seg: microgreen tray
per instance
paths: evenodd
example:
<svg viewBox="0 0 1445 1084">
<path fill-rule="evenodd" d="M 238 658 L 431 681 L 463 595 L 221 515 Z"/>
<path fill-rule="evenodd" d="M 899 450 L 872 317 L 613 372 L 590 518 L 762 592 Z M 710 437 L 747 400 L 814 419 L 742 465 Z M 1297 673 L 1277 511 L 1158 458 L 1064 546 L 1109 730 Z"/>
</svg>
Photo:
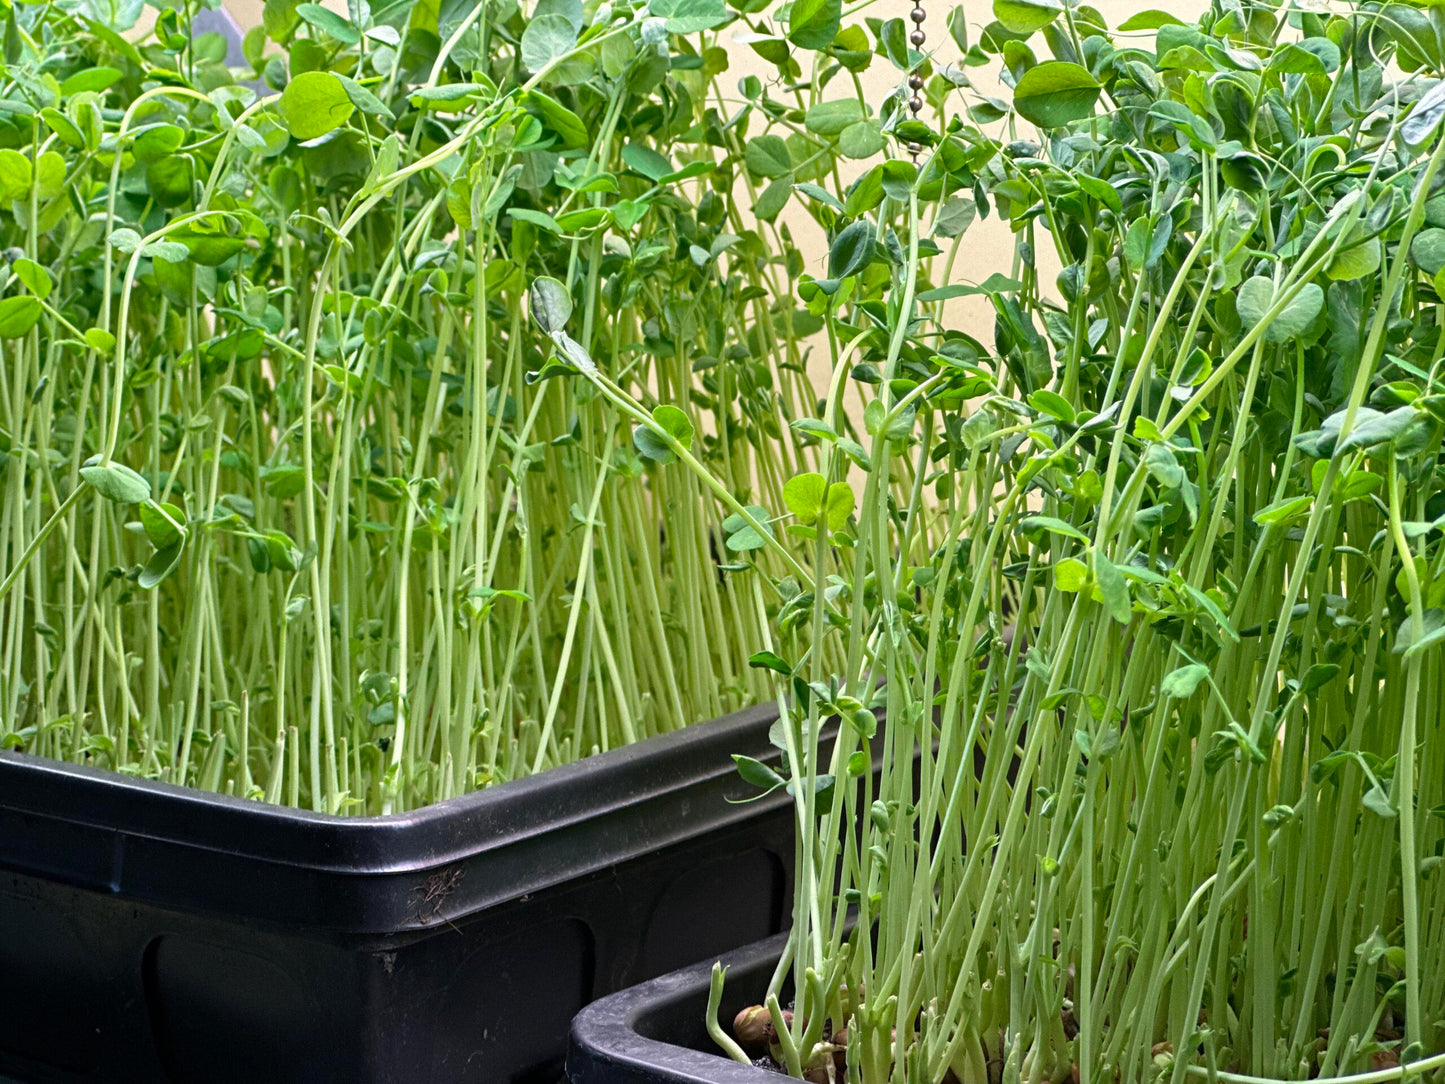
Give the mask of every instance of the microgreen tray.
<svg viewBox="0 0 1445 1084">
<path fill-rule="evenodd" d="M 556 1082 L 570 1019 L 593 998 L 776 932 L 786 923 L 793 861 L 793 812 L 783 791 L 745 803 L 756 792 L 738 777 L 730 753 L 777 763 L 766 734 L 777 712 L 755 708 L 417 811 L 376 818 L 332 817 L 188 790 L 15 754 L 0 754 L 0 1069 L 25 1080 L 346 1082 Z"/>
<path fill-rule="evenodd" d="M 766 1068 L 743 1065 L 722 1055 L 707 1035 L 705 1021 L 713 961 L 704 961 L 626 989 L 600 1000 L 583 1010 L 573 1022 L 566 1063 L 569 1084 L 778 1084 L 786 1078 Z M 773 971 L 786 945 L 786 935 L 778 935 L 735 950 L 721 959 L 728 973 L 718 1019 L 730 1022 L 740 1009 L 764 1001 Z"/>
</svg>

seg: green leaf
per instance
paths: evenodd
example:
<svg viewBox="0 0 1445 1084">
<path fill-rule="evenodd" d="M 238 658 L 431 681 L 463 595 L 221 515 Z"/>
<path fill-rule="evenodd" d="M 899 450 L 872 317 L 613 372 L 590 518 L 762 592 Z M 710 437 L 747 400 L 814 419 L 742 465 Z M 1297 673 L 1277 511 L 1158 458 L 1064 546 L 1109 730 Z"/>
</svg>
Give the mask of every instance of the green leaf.
<svg viewBox="0 0 1445 1084">
<path fill-rule="evenodd" d="M 840 30 L 842 10 L 841 0 L 795 0 L 790 7 L 788 40 L 801 49 L 820 50 L 828 47 Z"/>
<path fill-rule="evenodd" d="M 529 223 L 551 234 L 560 236 L 563 232 L 561 225 L 550 215 L 544 212 L 525 208 L 508 208 L 507 215 L 515 220 Z"/>
<path fill-rule="evenodd" d="M 208 267 L 217 267 L 245 249 L 245 238 L 228 235 L 213 229 L 201 228 L 197 223 L 173 229 L 169 234 L 167 242 L 181 246 L 182 251 L 179 255 L 179 260 L 184 260 L 187 255 L 198 264 Z"/>
<path fill-rule="evenodd" d="M 884 192 L 890 197 L 905 204 L 909 199 L 918 175 L 917 168 L 912 163 L 896 159 L 891 159 L 881 164 L 881 182 Z"/>
<path fill-rule="evenodd" d="M 1053 565 L 1055 585 L 1058 589 L 1071 593 L 1075 593 L 1083 589 L 1089 581 L 1089 571 L 1087 565 L 1082 561 L 1076 558 L 1067 558 Z"/>
<path fill-rule="evenodd" d="M 826 514 L 829 530 L 836 532 L 844 527 L 855 506 L 855 496 L 848 483 L 838 482 L 829 485 L 826 504 Z"/>
<path fill-rule="evenodd" d="M 395 119 L 392 111 L 378 98 L 370 90 L 348 77 L 337 75 L 349 99 L 356 108 L 369 115 Z"/>
<path fill-rule="evenodd" d="M 1410 254 L 1414 262 L 1427 274 L 1433 276 L 1445 267 L 1445 229 L 1437 228 L 1428 228 L 1419 232 L 1411 243 Z"/>
<path fill-rule="evenodd" d="M 758 669 L 768 669 L 785 676 L 791 676 L 794 670 L 782 657 L 771 651 L 760 651 L 751 655 L 748 661 L 750 667 Z"/>
<path fill-rule="evenodd" d="M 1074 178 L 1084 193 L 1116 213 L 1122 212 L 1123 207 L 1121 198 L 1118 191 L 1113 184 L 1096 177 L 1086 174 L 1076 174 Z"/>
<path fill-rule="evenodd" d="M 953 239 L 961 234 L 976 219 L 978 211 L 976 202 L 969 198 L 955 195 L 947 199 L 934 220 L 934 235 Z"/>
<path fill-rule="evenodd" d="M 85 138 L 78 127 L 64 114 L 53 108 L 46 108 L 41 110 L 40 115 L 46 124 L 64 143 L 73 148 L 79 149 L 85 147 Z"/>
<path fill-rule="evenodd" d="M 1180 581 L 1185 591 L 1205 612 L 1209 616 L 1224 635 L 1233 642 L 1238 643 L 1241 638 L 1217 603 L 1204 592 L 1194 587 L 1186 581 Z"/>
<path fill-rule="evenodd" d="M 1019 115 L 1040 127 L 1053 128 L 1090 117 L 1102 89 L 1088 70 L 1077 64 L 1054 60 L 1041 63 L 1026 71 L 1015 87 L 1014 106 Z"/>
<path fill-rule="evenodd" d="M 873 224 L 865 219 L 858 219 L 851 223 L 840 232 L 830 247 L 828 265 L 830 278 L 841 279 L 856 274 L 864 268 L 872 258 L 875 235 Z"/>
<path fill-rule="evenodd" d="M 865 707 L 857 707 L 851 710 L 843 712 L 844 718 L 848 721 L 859 737 L 865 741 L 871 741 L 877 732 L 878 724 L 878 719 L 874 712 Z"/>
<path fill-rule="evenodd" d="M 543 333 L 550 334 L 563 330 L 573 311 L 573 304 L 567 288 L 555 278 L 540 276 L 532 282 L 529 295 L 531 316 Z"/>
<path fill-rule="evenodd" d="M 1263 335 L 1267 342 L 1282 343 L 1298 337 L 1309 329 L 1322 309 L 1324 301 L 1324 292 L 1316 283 L 1310 283 L 1305 285 L 1271 322 Z M 1275 301 L 1275 286 L 1268 277 L 1256 276 L 1241 284 L 1235 304 L 1245 328 L 1252 328 L 1263 321 Z"/>
<path fill-rule="evenodd" d="M 664 439 L 646 425 L 638 424 L 633 429 L 633 444 L 638 453 L 645 459 L 663 465 L 670 464 L 676 461 L 676 456 Z"/>
<path fill-rule="evenodd" d="M 814 418 L 803 418 L 791 422 L 789 427 L 796 431 L 806 433 L 826 440 L 833 441 L 838 439 L 838 435 L 834 429 L 821 420 Z"/>
<path fill-rule="evenodd" d="M 921 292 L 918 296 L 918 301 L 929 302 L 969 296 L 1015 293 L 1023 289 L 1023 284 L 1000 273 L 994 272 L 978 286 L 958 283 Z"/>
<path fill-rule="evenodd" d="M 1157 9 L 1147 9 L 1136 13 L 1120 23 L 1118 29 L 1126 32 L 1155 29 L 1167 25 L 1181 26 L 1186 25 L 1183 21 L 1167 12 Z"/>
<path fill-rule="evenodd" d="M 1366 792 L 1362 800 L 1364 807 L 1373 813 L 1385 819 L 1393 819 L 1397 817 L 1397 812 L 1389 796 L 1377 781 Z"/>
<path fill-rule="evenodd" d="M 586 20 L 581 0 L 539 0 L 532 11 L 534 16 L 545 14 L 561 14 L 580 30 Z"/>
<path fill-rule="evenodd" d="M 1289 74 L 1310 74 L 1325 75 L 1330 69 L 1326 65 L 1325 58 L 1311 50 L 1303 48 L 1298 43 L 1282 43 L 1276 47 L 1268 63 L 1268 71 Z M 1338 49 L 1335 53 L 1336 66 L 1338 62 Z M 1327 39 L 1320 39 L 1331 45 Z"/>
<path fill-rule="evenodd" d="M 20 258 L 13 263 L 12 269 L 24 285 L 38 298 L 43 300 L 49 297 L 53 287 L 53 281 L 47 270 L 28 258 Z"/>
<path fill-rule="evenodd" d="M 146 244 L 141 250 L 141 255 L 149 258 L 162 260 L 172 263 L 181 263 L 187 260 L 190 252 L 185 245 L 175 241 L 157 240 Z"/>
<path fill-rule="evenodd" d="M 1028 35 L 1054 21 L 1063 11 L 1063 4 L 1057 0 L 993 0 L 993 12 L 998 21 L 1011 33 Z"/>
<path fill-rule="evenodd" d="M 539 72 L 553 62 L 572 52 L 577 43 L 577 30 L 570 20 L 559 14 L 545 14 L 532 19 L 522 34 L 520 53 L 523 66 L 532 72 Z"/>
<path fill-rule="evenodd" d="M 139 510 L 141 524 L 150 543 L 158 549 L 163 549 L 174 544 L 182 539 L 185 533 L 184 522 L 184 514 L 177 506 L 167 503 L 158 503 L 152 500 L 142 503 Z"/>
<path fill-rule="evenodd" d="M 1095 578 L 1106 608 L 1113 619 L 1121 624 L 1129 624 L 1132 618 L 1132 605 L 1127 581 L 1117 566 L 1100 550 L 1094 550 L 1093 557 Z"/>
<path fill-rule="evenodd" d="M 1445 80 L 1436 83 L 1420 98 L 1400 128 L 1401 135 L 1407 143 L 1418 146 L 1427 142 L 1439 127 L 1442 118 L 1445 118 Z"/>
<path fill-rule="evenodd" d="M 559 214 L 555 220 L 559 228 L 565 233 L 574 233 L 597 227 L 608 221 L 609 211 L 604 207 L 585 207 Z"/>
<path fill-rule="evenodd" d="M 1041 388 L 1029 395 L 1028 404 L 1040 413 L 1060 420 L 1071 425 L 1076 419 L 1076 414 L 1071 404 L 1061 395 Z"/>
<path fill-rule="evenodd" d="M 1254 521 L 1263 527 L 1286 522 L 1307 514 L 1313 505 L 1313 497 L 1306 495 L 1298 497 L 1286 498 L 1274 502 L 1254 514 Z"/>
<path fill-rule="evenodd" d="M 837 441 L 837 447 L 841 450 L 859 467 L 865 471 L 870 471 L 872 467 L 871 458 L 861 444 L 849 438 L 840 436 Z"/>
<path fill-rule="evenodd" d="M 23 198 L 29 193 L 33 180 L 34 172 L 30 160 L 13 148 L 0 149 L 0 201 L 7 202 Z"/>
<path fill-rule="evenodd" d="M 84 68 L 67 78 L 60 85 L 61 97 L 69 97 L 76 94 L 88 92 L 101 93 L 124 77 L 122 72 L 112 67 Z"/>
<path fill-rule="evenodd" d="M 876 119 L 865 119 L 850 125 L 839 134 L 838 151 L 846 158 L 856 160 L 869 158 L 883 150 L 886 145 L 881 123 Z"/>
<path fill-rule="evenodd" d="M 34 327 L 43 311 L 42 303 L 37 297 L 30 295 L 19 295 L 0 300 L 0 339 L 13 339 L 23 337 Z"/>
<path fill-rule="evenodd" d="M 587 128 L 576 114 L 548 95 L 533 89 L 523 96 L 522 100 L 524 104 L 536 110 L 548 127 L 560 137 L 568 148 L 579 148 L 589 145 L 590 135 Z"/>
<path fill-rule="evenodd" d="M 114 350 L 116 342 L 115 336 L 107 330 L 93 326 L 85 332 L 85 342 L 100 353 L 107 354 Z"/>
<path fill-rule="evenodd" d="M 651 0 L 648 7 L 652 15 L 665 19 L 665 28 L 669 33 L 683 35 L 697 33 L 717 27 L 727 22 L 731 17 L 722 0 Z"/>
<path fill-rule="evenodd" d="M 360 40 L 360 33 L 354 25 L 341 15 L 315 3 L 301 3 L 295 9 L 296 14 L 309 25 L 319 30 L 346 45 L 356 45 Z"/>
<path fill-rule="evenodd" d="M 662 178 L 673 172 L 673 166 L 667 157 L 652 149 L 637 143 L 630 143 L 623 147 L 621 154 L 624 163 L 631 169 L 655 183 L 660 182 Z"/>
<path fill-rule="evenodd" d="M 827 495 L 827 481 L 821 474 L 809 472 L 797 475 L 791 478 L 784 484 L 783 495 L 784 503 L 792 513 L 805 523 L 813 524 L 820 518 Z"/>
<path fill-rule="evenodd" d="M 846 98 L 821 102 L 809 108 L 805 115 L 805 126 L 811 131 L 824 136 L 835 136 L 851 125 L 865 119 L 863 104 L 855 98 Z"/>
<path fill-rule="evenodd" d="M 793 182 L 790 174 L 771 181 L 767 187 L 758 197 L 754 205 L 754 215 L 764 221 L 771 222 L 782 212 L 791 196 L 793 189 Z"/>
<path fill-rule="evenodd" d="M 652 410 L 652 417 L 658 426 L 685 449 L 690 448 L 695 431 L 692 423 L 686 414 L 678 408 L 670 405 L 660 405 Z"/>
<path fill-rule="evenodd" d="M 762 548 L 767 545 L 772 532 L 768 522 L 769 514 L 767 510 L 759 506 L 750 505 L 745 507 L 748 513 L 763 529 L 767 534 L 767 538 L 756 529 L 742 516 L 736 513 L 729 516 L 723 521 L 722 527 L 727 536 L 726 547 L 733 552 L 744 552 Z"/>
<path fill-rule="evenodd" d="M 1390 442 L 1406 431 L 1417 415 L 1414 405 L 1405 405 L 1383 414 L 1370 408 L 1360 408 L 1357 412 L 1354 426 L 1346 436 L 1336 444 L 1333 455 L 1338 456 L 1355 449 L 1369 448 Z"/>
<path fill-rule="evenodd" d="M 780 177 L 790 172 L 792 168 L 791 157 L 786 143 L 780 136 L 765 134 L 748 141 L 745 152 L 745 162 L 748 169 L 759 176 L 770 178 Z"/>
<path fill-rule="evenodd" d="M 1441 610 L 1431 609 L 1425 613 L 1425 631 L 1418 641 L 1409 640 L 1409 631 L 1413 625 L 1411 619 L 1407 618 L 1403 624 L 1396 643 L 1395 652 L 1401 654 L 1406 661 L 1444 641 L 1445 643 L 1445 621 L 1441 621 Z"/>
<path fill-rule="evenodd" d="M 1371 274 L 1378 269 L 1382 261 L 1383 250 L 1380 238 L 1372 238 L 1339 252 L 1326 270 L 1327 277 L 1334 280 L 1352 280 L 1362 278 Z"/>
<path fill-rule="evenodd" d="M 813 789 L 817 797 L 817 801 L 820 808 L 825 808 L 836 780 L 832 774 L 820 774 L 813 780 Z M 795 796 L 797 783 L 806 785 L 806 780 L 801 779 L 789 781 L 786 786 L 786 791 L 791 796 Z"/>
<path fill-rule="evenodd" d="M 312 71 L 302 73 L 290 82 L 282 93 L 279 106 L 282 119 L 292 136 L 300 141 L 309 141 L 330 133 L 345 124 L 356 109 L 340 79 L 332 72 Z"/>
<path fill-rule="evenodd" d="M 1217 143 L 1217 135 L 1208 121 L 1198 115 L 1181 103 L 1166 99 L 1155 103 L 1149 114 L 1172 124 L 1184 133 L 1195 146 L 1213 149 Z"/>
<path fill-rule="evenodd" d="M 184 549 L 184 539 L 164 548 L 157 550 L 141 571 L 137 581 L 141 589 L 152 590 L 172 574 L 179 566 Z"/>
<path fill-rule="evenodd" d="M 1161 679 L 1159 689 L 1161 695 L 1179 699 L 1186 699 L 1192 695 L 1209 674 L 1209 668 L 1203 664 L 1195 663 L 1174 670 Z"/>
<path fill-rule="evenodd" d="M 1088 539 L 1081 531 L 1064 521 L 1055 517 L 1041 515 L 1025 516 L 1020 522 L 1020 528 L 1027 533 L 1034 534 L 1045 532 L 1078 540 L 1087 543 Z"/>
<path fill-rule="evenodd" d="M 115 503 L 136 504 L 149 500 L 152 494 L 150 483 L 138 473 L 122 464 L 111 462 L 84 466 L 80 470 L 80 477 L 103 497 Z"/>
<path fill-rule="evenodd" d="M 454 112 L 463 109 L 488 93 L 488 88 L 476 83 L 465 82 L 419 87 L 409 92 L 408 99 L 414 104 L 444 112 Z"/>
<path fill-rule="evenodd" d="M 1340 665 L 1332 663 L 1317 663 L 1311 665 L 1300 682 L 1300 693 L 1307 695 L 1313 693 L 1331 682 L 1341 671 Z"/>
</svg>

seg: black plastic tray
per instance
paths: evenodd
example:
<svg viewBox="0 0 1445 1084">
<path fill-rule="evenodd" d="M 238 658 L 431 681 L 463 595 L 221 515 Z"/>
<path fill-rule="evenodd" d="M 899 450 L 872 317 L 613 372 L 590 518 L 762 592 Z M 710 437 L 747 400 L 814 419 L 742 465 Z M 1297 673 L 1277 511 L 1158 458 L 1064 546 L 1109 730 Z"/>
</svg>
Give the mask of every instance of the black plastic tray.
<svg viewBox="0 0 1445 1084">
<path fill-rule="evenodd" d="M 791 800 L 782 792 L 742 805 L 725 800 L 752 796 L 729 757 L 735 752 L 777 762 L 766 733 L 777 712 L 761 707 L 417 811 L 367 819 L 333 817 L 238 800 L 14 754 L 0 754 L 0 1072 L 28 1081 L 204 1082 L 498 1084 L 559 1080 L 569 1021 L 594 998 L 779 931 L 788 921 L 794 834 Z"/>
<path fill-rule="evenodd" d="M 705 1031 L 705 1012 L 709 995 L 712 960 L 662 976 L 602 999 L 582 1011 L 573 1022 L 565 1065 L 569 1084 L 784 1084 L 790 1078 L 765 1068 L 747 1066 L 721 1055 Z M 786 935 L 776 935 L 725 955 L 721 962 L 729 968 L 719 1018 L 727 1026 L 742 1008 L 763 1002 L 771 976 L 786 945 Z"/>
</svg>

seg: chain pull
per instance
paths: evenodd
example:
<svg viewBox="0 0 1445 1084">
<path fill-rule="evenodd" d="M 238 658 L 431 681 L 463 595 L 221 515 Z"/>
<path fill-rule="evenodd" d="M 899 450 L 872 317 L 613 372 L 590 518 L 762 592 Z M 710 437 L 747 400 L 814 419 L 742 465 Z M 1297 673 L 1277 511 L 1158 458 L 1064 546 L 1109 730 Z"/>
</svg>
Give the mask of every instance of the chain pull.
<svg viewBox="0 0 1445 1084">
<path fill-rule="evenodd" d="M 914 27 L 909 39 L 912 45 L 920 51 L 926 40 L 926 35 L 922 27 L 926 14 L 921 0 L 915 0 L 910 15 Z M 908 83 L 911 93 L 908 103 L 913 119 L 917 120 L 924 104 L 920 95 L 925 83 L 920 73 L 915 70 L 909 77 Z M 918 142 L 909 142 L 908 147 L 914 163 L 917 167 L 922 147 Z"/>
</svg>

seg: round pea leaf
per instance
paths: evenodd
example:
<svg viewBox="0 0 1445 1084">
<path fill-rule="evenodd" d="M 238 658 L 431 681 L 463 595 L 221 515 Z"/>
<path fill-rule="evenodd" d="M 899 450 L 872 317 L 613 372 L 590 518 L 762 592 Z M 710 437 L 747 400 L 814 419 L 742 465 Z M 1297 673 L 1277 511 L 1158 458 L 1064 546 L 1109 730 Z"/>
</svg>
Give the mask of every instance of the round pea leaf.
<svg viewBox="0 0 1445 1084">
<path fill-rule="evenodd" d="M 1209 674 L 1208 667 L 1197 663 L 1193 663 L 1174 670 L 1162 678 L 1159 686 L 1161 694 L 1177 699 L 1186 699 L 1191 696 Z"/>
<path fill-rule="evenodd" d="M 657 425 L 685 449 L 690 448 L 695 431 L 692 423 L 686 414 L 679 408 L 669 405 L 661 405 L 652 410 L 652 416 Z"/>
<path fill-rule="evenodd" d="M 531 315 L 542 331 L 550 335 L 563 329 L 572 313 L 573 305 L 567 288 L 555 278 L 543 276 L 534 280 L 530 289 L 530 303 Z"/>
<path fill-rule="evenodd" d="M 1428 274 L 1432 276 L 1445 267 L 1445 229 L 1429 228 L 1418 233 L 1411 244 L 1410 253 L 1415 263 Z"/>
<path fill-rule="evenodd" d="M 1063 10 L 1063 5 L 1057 0 L 993 0 L 993 10 L 996 18 L 1009 31 L 1016 34 L 1030 34 L 1052 22 Z"/>
<path fill-rule="evenodd" d="M 41 300 L 32 295 L 19 295 L 0 300 L 0 339 L 13 339 L 23 337 L 34 327 L 42 312 Z"/>
<path fill-rule="evenodd" d="M 12 268 L 18 278 L 35 296 L 42 300 L 49 296 L 53 287 L 53 281 L 45 268 L 27 258 L 22 258 L 15 261 Z"/>
<path fill-rule="evenodd" d="M 873 225 L 867 219 L 857 219 L 841 231 L 830 246 L 828 266 L 830 278 L 841 279 L 857 273 L 865 267 L 872 257 L 875 234 Z"/>
<path fill-rule="evenodd" d="M 827 48 L 840 30 L 842 11 L 842 0 L 794 0 L 790 8 L 788 38 L 793 44 L 801 48 L 815 50 Z"/>
<path fill-rule="evenodd" d="M 1102 89 L 1088 70 L 1077 64 L 1063 61 L 1046 61 L 1029 69 L 1019 80 L 1015 88 L 1014 103 L 1016 111 L 1027 120 L 1043 128 L 1057 127 L 1091 116 Z"/>
<path fill-rule="evenodd" d="M 646 425 L 638 424 L 633 431 L 633 444 L 638 453 L 645 459 L 664 465 L 675 462 L 676 457 L 665 441 Z"/>
<path fill-rule="evenodd" d="M 665 31 L 674 34 L 691 34 L 714 28 L 728 21 L 730 13 L 722 0 L 650 0 L 648 8 L 651 15 L 665 19 Z"/>
<path fill-rule="evenodd" d="M 886 143 L 881 124 L 877 119 L 866 119 L 851 124 L 839 134 L 839 151 L 844 157 L 852 159 L 866 159 L 882 151 Z"/>
<path fill-rule="evenodd" d="M 577 44 L 577 30 L 566 16 L 559 14 L 544 14 L 533 19 L 523 33 L 521 41 L 521 56 L 523 65 L 530 71 L 538 72 L 554 61 L 570 53 Z"/>
<path fill-rule="evenodd" d="M 1407 143 L 1417 146 L 1424 144 L 1435 132 L 1445 114 L 1445 82 L 1438 82 L 1420 98 L 1400 129 L 1402 136 Z"/>
<path fill-rule="evenodd" d="M 748 142 L 745 152 L 745 162 L 750 171 L 762 177 L 775 178 L 788 173 L 792 167 L 791 157 L 787 145 L 781 137 L 769 134 L 764 134 Z"/>
<path fill-rule="evenodd" d="M 1351 280 L 1361 278 L 1372 273 L 1378 269 L 1382 261 L 1383 251 L 1379 238 L 1371 238 L 1338 253 L 1326 271 L 1327 276 L 1334 280 Z"/>
<path fill-rule="evenodd" d="M 805 125 L 809 130 L 821 135 L 830 136 L 838 135 L 850 125 L 864 119 L 863 104 L 853 97 L 817 103 L 808 109 L 805 115 Z"/>
<path fill-rule="evenodd" d="M 111 462 L 84 466 L 80 471 L 81 477 L 103 497 L 115 503 L 137 504 L 150 499 L 152 494 L 150 483 L 134 470 L 122 464 Z"/>
<path fill-rule="evenodd" d="M 783 499 L 789 510 L 805 524 L 813 524 L 819 517 L 826 497 L 827 485 L 825 478 L 821 474 L 810 472 L 797 475 L 789 479 L 783 487 Z"/>
<path fill-rule="evenodd" d="M 1271 321 L 1264 334 L 1266 341 L 1276 343 L 1286 342 L 1299 336 L 1308 330 L 1323 307 L 1324 293 L 1320 286 L 1311 282 L 1301 289 L 1287 305 Z M 1273 281 L 1264 276 L 1256 276 L 1243 283 L 1238 292 L 1236 305 L 1241 319 L 1248 329 L 1261 322 L 1274 304 L 1275 296 Z"/>
<path fill-rule="evenodd" d="M 355 110 L 355 106 L 340 79 L 333 73 L 321 71 L 308 71 L 298 76 L 287 85 L 281 96 L 280 105 L 281 116 L 292 136 L 301 141 L 313 140 L 334 131 L 346 122 Z"/>
<path fill-rule="evenodd" d="M 850 486 L 844 482 L 838 482 L 830 485 L 827 492 L 826 515 L 830 531 L 840 531 L 846 524 L 855 507 L 855 496 Z"/>
</svg>

